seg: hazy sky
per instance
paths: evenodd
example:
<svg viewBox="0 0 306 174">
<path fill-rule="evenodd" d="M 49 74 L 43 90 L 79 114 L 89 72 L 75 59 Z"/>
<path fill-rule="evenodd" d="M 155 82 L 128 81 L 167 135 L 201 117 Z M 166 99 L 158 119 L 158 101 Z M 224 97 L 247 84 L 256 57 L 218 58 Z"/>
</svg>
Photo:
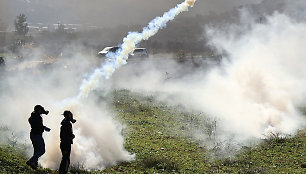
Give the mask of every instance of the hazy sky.
<svg viewBox="0 0 306 174">
<path fill-rule="evenodd" d="M 161 15 L 177 4 L 183 2 L 183 0 L 90 0 L 86 1 L 82 0 L 0 0 L 0 19 L 3 21 L 11 21 L 20 13 L 25 13 L 28 18 L 28 22 L 38 23 L 36 22 L 51 23 L 55 23 L 59 22 L 66 23 L 78 23 L 102 26 L 114 26 L 122 24 L 145 24 L 157 16 Z M 255 3 L 262 0 L 197 0 L 195 6 L 191 9 L 189 13 L 185 13 L 185 15 L 207 14 L 210 12 L 214 12 L 218 13 L 230 10 L 234 7 L 249 3 Z"/>
</svg>

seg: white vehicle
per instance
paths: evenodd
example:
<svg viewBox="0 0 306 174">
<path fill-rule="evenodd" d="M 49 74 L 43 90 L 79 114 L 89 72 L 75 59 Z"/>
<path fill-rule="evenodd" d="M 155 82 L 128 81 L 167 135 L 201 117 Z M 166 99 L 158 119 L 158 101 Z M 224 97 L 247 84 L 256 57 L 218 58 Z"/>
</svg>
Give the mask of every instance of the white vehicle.
<svg viewBox="0 0 306 174">
<path fill-rule="evenodd" d="M 97 54 L 100 55 L 98 56 L 105 57 L 107 53 L 111 52 L 116 53 L 116 51 L 121 47 L 116 46 L 114 47 L 106 47 L 101 51 Z"/>
<path fill-rule="evenodd" d="M 133 51 L 134 52 L 130 54 L 130 57 L 148 57 L 148 54 L 146 48 L 137 48 Z"/>
<path fill-rule="evenodd" d="M 144 57 L 148 57 L 147 51 L 146 48 L 135 48 L 134 52 L 129 55 L 129 58 Z M 101 51 L 97 54 L 101 57 L 105 57 L 107 53 L 108 54 L 110 52 L 116 53 L 119 49 L 121 47 L 115 46 L 111 47 L 106 47 Z"/>
</svg>

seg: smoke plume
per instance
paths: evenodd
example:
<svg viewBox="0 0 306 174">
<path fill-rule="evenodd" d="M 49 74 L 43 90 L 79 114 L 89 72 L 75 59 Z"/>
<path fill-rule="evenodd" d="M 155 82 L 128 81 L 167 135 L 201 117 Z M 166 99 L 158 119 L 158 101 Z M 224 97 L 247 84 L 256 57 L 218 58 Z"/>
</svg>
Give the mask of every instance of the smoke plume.
<svg viewBox="0 0 306 174">
<path fill-rule="evenodd" d="M 233 26 L 228 32 L 224 32 L 210 28 L 207 30 L 211 40 L 210 44 L 219 50 L 228 53 L 228 57 L 232 62 L 225 63 L 222 71 L 215 71 L 208 76 L 208 80 L 212 80 L 206 87 L 204 91 L 203 97 L 206 98 L 219 91 L 218 97 L 206 103 L 210 111 L 216 114 L 224 120 L 231 124 L 223 125 L 230 130 L 235 130 L 235 133 L 259 138 L 270 132 L 278 132 L 284 134 L 294 134 L 299 129 L 305 127 L 305 121 L 298 108 L 304 104 L 306 88 L 302 86 L 305 81 L 305 71 L 303 67 L 306 63 L 304 59 L 306 53 L 301 47 L 306 41 L 302 33 L 305 32 L 305 21 L 302 23 L 296 21 L 283 14 L 276 13 L 267 17 L 266 23 L 261 23 L 243 22 L 245 27 Z M 247 12 L 242 12 L 242 19 L 250 19 Z"/>
<path fill-rule="evenodd" d="M 96 57 L 91 56 L 87 53 L 81 53 L 79 47 L 70 47 L 68 51 L 74 57 L 61 57 L 61 59 L 48 61 L 43 58 L 44 53 L 38 48 L 33 49 L 34 54 L 29 58 L 25 58 L 22 63 L 13 61 L 7 61 L 7 72 L 1 76 L 1 114 L 1 126 L 5 125 L 10 127 L 16 135 L 19 143 L 31 144 L 29 138 L 30 126 L 27 121 L 35 105 L 40 104 L 51 112 L 45 117 L 43 114 L 44 124 L 52 130 L 43 134 L 46 144 L 46 152 L 39 161 L 42 166 L 57 169 L 60 163 L 61 158 L 59 133 L 61 120 L 64 118 L 61 114 L 66 110 L 71 110 L 77 122 L 73 126 L 74 133 L 76 137 L 72 146 L 71 160 L 71 164 L 83 164 L 85 168 L 92 169 L 102 169 L 106 166 L 113 165 L 120 161 L 128 161 L 133 159 L 135 155 L 132 155 L 123 148 L 124 140 L 121 134 L 123 125 L 115 119 L 116 113 L 110 110 L 106 101 L 101 101 L 93 96 L 87 98 L 87 100 L 80 101 L 73 107 L 65 105 L 60 105 L 60 101 L 75 95 L 78 91 L 78 86 L 82 82 L 83 74 L 90 71 L 95 66 L 95 61 Z M 29 145 L 29 156 L 32 156 L 33 148 Z"/>
<path fill-rule="evenodd" d="M 179 14 L 184 11 L 187 11 L 189 6 L 194 6 L 195 0 L 185 0 L 183 3 L 179 4 L 174 8 L 167 12 L 161 17 L 157 17 L 150 22 L 147 27 L 145 27 L 141 33 L 135 32 L 131 32 L 123 39 L 123 43 L 120 47 L 119 51 L 116 52 L 115 55 L 108 54 L 107 57 L 113 58 L 104 64 L 98 69 L 97 68 L 91 76 L 90 76 L 88 80 L 85 80 L 81 86 L 81 91 L 78 97 L 86 97 L 90 91 L 96 88 L 99 78 L 104 77 L 107 79 L 113 74 L 116 69 L 127 63 L 128 55 L 134 51 L 137 44 L 144 40 L 148 40 L 152 36 L 156 34 L 159 30 L 166 26 L 167 22 L 172 20 Z"/>
<path fill-rule="evenodd" d="M 209 70 L 205 67 L 178 75 L 179 65 L 173 62 L 161 61 L 156 61 L 156 63 L 131 65 L 113 77 L 118 88 L 123 88 L 138 92 L 154 94 L 160 100 L 172 105 L 184 106 L 184 110 L 197 111 L 216 120 L 218 124 L 216 133 L 219 142 L 230 141 L 244 146 L 251 140 L 265 138 L 272 133 L 288 134 L 293 135 L 300 129 L 304 129 L 306 125 L 305 118 L 299 108 L 305 105 L 306 83 L 305 79 L 306 53 L 304 47 L 306 40 L 305 36 L 306 28 L 305 20 L 297 20 L 289 15 L 276 12 L 271 15 L 267 15 L 263 21 L 257 21 L 248 11 L 241 9 L 241 24 L 223 26 L 219 28 L 215 26 L 207 27 L 206 31 L 210 46 L 223 55 L 221 66 Z M 207 136 L 202 130 L 195 130 L 195 137 L 206 140 Z"/>
</svg>

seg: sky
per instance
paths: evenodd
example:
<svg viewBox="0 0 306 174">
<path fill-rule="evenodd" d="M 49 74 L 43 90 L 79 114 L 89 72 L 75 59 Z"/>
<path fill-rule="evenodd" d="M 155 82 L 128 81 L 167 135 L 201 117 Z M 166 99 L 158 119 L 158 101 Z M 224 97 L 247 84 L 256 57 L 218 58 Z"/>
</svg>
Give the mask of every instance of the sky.
<svg viewBox="0 0 306 174">
<path fill-rule="evenodd" d="M 89 1 L 77 0 L 0 0 L 0 20 L 8 23 L 14 19 L 19 13 L 25 13 L 28 18 L 28 22 L 33 23 L 55 23 L 59 22 L 64 23 L 78 23 L 91 25 L 95 25 L 101 27 L 114 26 L 132 24 L 140 25 L 148 22 L 154 18 L 163 14 L 163 13 L 177 4 L 183 2 L 183 0 L 103 0 L 91 0 Z M 206 15 L 211 12 L 220 13 L 231 10 L 232 8 L 246 4 L 259 2 L 260 0 L 198 0 L 194 6 L 187 15 L 198 15 L 196 14 Z"/>
</svg>

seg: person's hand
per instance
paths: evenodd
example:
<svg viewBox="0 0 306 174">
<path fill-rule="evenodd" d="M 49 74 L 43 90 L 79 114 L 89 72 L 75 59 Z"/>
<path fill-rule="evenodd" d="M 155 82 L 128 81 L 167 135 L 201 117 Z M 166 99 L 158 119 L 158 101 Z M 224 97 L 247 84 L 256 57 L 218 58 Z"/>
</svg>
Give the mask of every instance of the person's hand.
<svg viewBox="0 0 306 174">
<path fill-rule="evenodd" d="M 44 130 L 48 132 L 50 132 L 51 129 L 47 127 L 46 126 Z"/>
</svg>

